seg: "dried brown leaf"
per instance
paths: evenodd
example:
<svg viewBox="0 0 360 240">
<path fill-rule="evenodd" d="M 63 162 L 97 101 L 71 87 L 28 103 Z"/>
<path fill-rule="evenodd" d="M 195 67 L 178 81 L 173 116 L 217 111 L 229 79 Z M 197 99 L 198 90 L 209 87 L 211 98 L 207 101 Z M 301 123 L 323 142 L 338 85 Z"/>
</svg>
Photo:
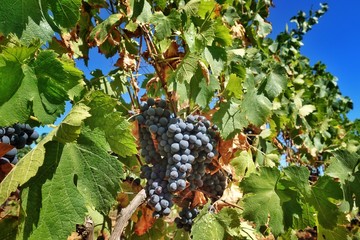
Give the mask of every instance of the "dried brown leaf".
<svg viewBox="0 0 360 240">
<path fill-rule="evenodd" d="M 143 235 L 144 234 L 151 228 L 154 223 L 156 219 L 154 218 L 153 217 L 153 211 L 144 204 L 141 207 L 142 214 L 139 220 L 135 225 L 135 233 L 139 236 Z"/>
<path fill-rule="evenodd" d="M 127 52 L 127 51 L 124 50 L 119 53 L 120 57 L 117 61 L 115 65 L 125 70 L 126 71 L 135 71 L 136 67 L 136 62 L 135 57 L 134 55 Z"/>
<path fill-rule="evenodd" d="M 210 75 L 209 71 L 207 67 L 203 62 L 199 60 L 198 63 L 201 69 L 202 73 L 205 78 L 207 85 L 211 84 L 210 83 Z"/>
</svg>

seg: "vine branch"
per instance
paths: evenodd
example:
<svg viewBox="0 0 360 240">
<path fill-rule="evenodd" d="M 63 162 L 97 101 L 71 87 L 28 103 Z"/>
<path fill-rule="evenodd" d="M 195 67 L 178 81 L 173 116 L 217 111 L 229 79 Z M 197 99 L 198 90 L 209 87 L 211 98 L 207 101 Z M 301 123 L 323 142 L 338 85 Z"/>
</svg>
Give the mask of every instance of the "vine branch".
<svg viewBox="0 0 360 240">
<path fill-rule="evenodd" d="M 144 189 L 141 190 L 141 191 L 137 193 L 137 194 L 127 207 L 122 209 L 120 213 L 119 213 L 117 217 L 115 226 L 113 231 L 109 239 L 110 240 L 120 240 L 121 235 L 129 220 L 138 207 L 144 202 L 146 198 L 146 194 Z"/>
</svg>

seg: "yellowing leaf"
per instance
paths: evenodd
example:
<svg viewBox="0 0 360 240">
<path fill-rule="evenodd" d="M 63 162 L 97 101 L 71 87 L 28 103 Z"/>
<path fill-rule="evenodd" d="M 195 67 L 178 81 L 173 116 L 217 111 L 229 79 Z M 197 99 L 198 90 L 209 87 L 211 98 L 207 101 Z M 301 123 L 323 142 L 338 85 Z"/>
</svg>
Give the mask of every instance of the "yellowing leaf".
<svg viewBox="0 0 360 240">
<path fill-rule="evenodd" d="M 310 104 L 302 106 L 299 110 L 299 115 L 302 117 L 304 117 L 308 115 L 317 109 L 314 107 L 316 106 Z"/>
</svg>

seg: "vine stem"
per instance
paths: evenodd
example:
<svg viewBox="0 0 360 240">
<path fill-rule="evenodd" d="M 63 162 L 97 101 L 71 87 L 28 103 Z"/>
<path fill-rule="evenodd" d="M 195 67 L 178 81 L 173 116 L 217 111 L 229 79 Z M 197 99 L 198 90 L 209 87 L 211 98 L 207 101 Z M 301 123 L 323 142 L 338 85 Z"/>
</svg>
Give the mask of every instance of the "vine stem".
<svg viewBox="0 0 360 240">
<path fill-rule="evenodd" d="M 147 196 L 146 195 L 145 189 L 142 189 L 141 191 L 137 193 L 137 194 L 127 207 L 122 209 L 120 213 L 119 213 L 117 217 L 115 226 L 113 231 L 109 239 L 110 240 L 120 240 L 121 235 L 129 220 L 138 207 L 145 201 Z"/>
<path fill-rule="evenodd" d="M 168 90 L 168 88 L 166 80 L 161 72 L 162 67 L 159 65 L 159 61 L 158 57 L 160 53 L 156 46 L 152 40 L 152 37 L 149 35 L 151 34 L 150 30 L 145 27 L 147 26 L 141 25 L 142 33 L 143 31 L 144 35 L 145 42 L 147 46 L 147 50 L 149 51 L 150 55 L 154 61 L 153 64 L 155 70 L 161 82 L 161 84 L 169 100 L 170 104 L 171 107 L 176 118 L 176 107 L 173 101 L 171 93 Z"/>
</svg>

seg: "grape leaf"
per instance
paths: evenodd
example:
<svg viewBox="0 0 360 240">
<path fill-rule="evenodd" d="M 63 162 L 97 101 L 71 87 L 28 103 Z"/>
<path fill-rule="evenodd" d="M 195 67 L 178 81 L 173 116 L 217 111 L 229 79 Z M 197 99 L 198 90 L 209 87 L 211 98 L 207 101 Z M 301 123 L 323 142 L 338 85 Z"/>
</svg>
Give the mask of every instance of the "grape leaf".
<svg viewBox="0 0 360 240">
<path fill-rule="evenodd" d="M 310 186 L 309 181 L 308 179 L 310 174 L 308 169 L 306 167 L 292 166 L 291 166 L 284 169 L 284 173 L 288 176 L 291 181 L 291 182 L 297 189 L 299 191 L 305 196 L 310 196 L 311 189 Z"/>
<path fill-rule="evenodd" d="M 86 206 L 93 208 L 104 214 L 109 210 L 120 187 L 119 183 L 120 179 L 123 175 L 122 167 L 119 161 L 115 158 L 108 154 L 108 148 L 104 148 L 104 134 L 100 131 L 83 128 L 82 132 L 76 143 L 70 143 L 64 144 L 54 141 L 49 142 L 45 145 L 46 151 L 44 164 L 39 170 L 38 174 L 29 181 L 24 187 L 22 197 L 23 203 L 23 208 L 28 217 L 24 220 L 23 227 L 23 235 L 25 239 L 28 235 L 32 239 L 64 239 L 73 231 L 76 223 L 81 223 L 87 211 Z"/>
<path fill-rule="evenodd" d="M 44 10 L 47 8 L 43 8 L 44 1 L 32 0 L 21 0 L 14 6 L 14 1 L 3 1 L 1 5 L 0 12 L 0 32 L 7 36 L 10 32 L 16 34 L 18 38 L 30 42 L 33 38 L 37 37 L 44 41 L 50 40 L 53 34 L 53 31 L 47 19 L 48 19 L 47 13 Z"/>
<path fill-rule="evenodd" d="M 215 91 L 220 88 L 219 84 L 216 78 L 210 75 L 210 77 L 209 82 L 206 82 L 206 81 L 203 74 L 201 69 L 199 68 L 198 68 L 196 73 L 191 80 L 190 85 L 188 89 L 192 104 L 196 104 L 203 108 L 206 108 L 209 104 L 214 96 Z"/>
<path fill-rule="evenodd" d="M 329 166 L 326 169 L 325 174 L 334 178 L 338 178 L 341 183 L 344 184 L 346 180 L 351 180 L 352 177 L 354 173 L 355 173 L 360 162 L 360 157 L 358 154 L 349 152 L 344 150 L 339 150 L 335 152 L 334 151 L 334 156 L 335 157 L 331 158 Z"/>
<path fill-rule="evenodd" d="M 213 118 L 213 122 L 217 125 L 219 126 L 221 136 L 225 139 L 229 139 L 242 130 L 242 128 L 247 126 L 248 122 L 245 117 L 241 112 L 239 108 L 240 105 L 236 102 L 234 101 L 230 101 L 225 103 L 221 103 L 219 107 L 219 110 L 214 113 Z"/>
<path fill-rule="evenodd" d="M 189 83 L 199 67 L 198 62 L 200 59 L 200 57 L 194 54 L 189 54 L 185 56 L 185 57 L 181 62 L 179 66 L 171 75 L 169 81 L 174 82 L 187 82 Z"/>
<path fill-rule="evenodd" d="M 231 46 L 233 42 L 232 40 L 232 36 L 230 33 L 230 29 L 223 25 L 223 21 L 218 18 L 214 27 L 215 27 L 215 32 L 214 30 L 215 36 L 214 40 L 219 44 L 222 46 Z"/>
<path fill-rule="evenodd" d="M 172 9 L 169 15 L 165 16 L 162 12 L 155 12 L 152 17 L 151 20 L 152 22 L 155 26 L 155 36 L 159 39 L 157 40 L 162 40 L 170 36 L 172 32 L 170 31 L 177 29 L 179 26 L 181 22 L 180 16 L 179 12 L 173 9 Z"/>
<path fill-rule="evenodd" d="M 90 108 L 80 103 L 80 104 L 75 105 L 71 110 L 71 114 L 70 114 L 63 120 L 61 125 L 59 127 L 55 135 L 57 141 L 64 143 L 69 142 L 75 141 L 78 137 L 80 133 L 81 127 L 83 120 L 91 116 L 88 111 L 90 110 Z"/>
<path fill-rule="evenodd" d="M 234 74 L 230 74 L 228 83 L 227 84 L 225 89 L 227 93 L 228 96 L 233 96 L 238 99 L 239 99 L 242 97 L 243 93 L 242 88 L 243 90 L 242 83 L 242 78 L 239 77 Z"/>
<path fill-rule="evenodd" d="M 320 225 L 317 229 L 319 238 L 317 239 L 322 240 L 334 240 L 345 239 L 349 239 L 349 231 L 343 226 L 336 226 L 336 227 L 332 229 L 328 229 L 324 228 Z"/>
<path fill-rule="evenodd" d="M 265 37 L 272 32 L 272 28 L 271 24 L 267 22 L 258 14 L 257 13 L 254 19 L 254 20 L 257 24 L 257 33 L 259 37 Z"/>
<path fill-rule="evenodd" d="M 78 20 L 80 16 L 80 12 L 79 9 L 81 5 L 82 0 L 58 0 L 56 1 L 49 1 L 49 6 L 52 13 L 53 14 L 53 18 L 56 24 L 57 24 L 63 28 L 70 28 L 74 26 Z"/>
<path fill-rule="evenodd" d="M 274 99 L 276 97 L 286 89 L 287 85 L 287 81 L 286 72 L 283 68 L 279 67 L 275 67 L 277 68 L 272 69 L 268 75 L 266 79 L 266 82 L 265 89 L 270 99 Z"/>
<path fill-rule="evenodd" d="M 136 22 L 143 23 L 147 23 L 150 21 L 152 14 L 151 9 L 151 5 L 145 0 L 130 0 L 130 6 L 132 10 L 132 14 L 131 18 L 136 20 Z"/>
<path fill-rule="evenodd" d="M 81 0 L 59 0 L 55 1 L 39 0 L 22 0 L 17 2 L 15 7 L 13 1 L 4 1 L 1 6 L 0 11 L 0 33 L 7 35 L 10 33 L 15 33 L 22 41 L 29 43 L 35 38 L 39 38 L 44 42 L 50 40 L 54 33 L 54 30 L 59 32 L 59 28 L 70 28 L 74 26 L 79 18 L 80 14 L 79 9 L 81 5 Z"/>
<path fill-rule="evenodd" d="M 337 205 L 334 201 L 330 201 L 330 197 L 334 200 L 341 200 L 343 196 L 340 186 L 340 184 L 336 182 L 331 178 L 327 176 L 321 176 L 312 188 L 311 194 L 311 198 L 307 201 L 314 206 L 318 213 L 318 221 L 324 228 L 331 229 L 336 226 L 337 219 L 340 213 Z"/>
<path fill-rule="evenodd" d="M 220 74 L 223 70 L 227 61 L 227 56 L 226 51 L 223 47 L 213 46 L 209 46 L 207 47 L 206 47 L 204 52 L 205 58 L 209 64 L 213 75 L 216 77 L 220 75 Z"/>
<path fill-rule="evenodd" d="M 6 126 L 18 122 L 26 122 L 32 113 L 40 122 L 46 124 L 53 123 L 58 116 L 64 112 L 65 105 L 65 101 L 70 99 L 71 95 L 75 94 L 70 92 L 74 87 L 82 82 L 82 75 L 81 71 L 74 67 L 73 63 L 68 60 L 62 60 L 57 58 L 57 54 L 52 51 L 40 51 L 35 58 L 33 55 L 35 51 L 34 47 L 27 50 L 22 46 L 6 47 L 0 55 L 0 74 L 1 78 L 8 76 L 2 81 L 8 81 L 7 88 L 0 88 L 0 94 L 2 97 L 0 100 L 0 114 L 2 117 L 0 120 L 0 125 Z M 5 92 L 9 91 L 11 95 Z"/>
<path fill-rule="evenodd" d="M 226 235 L 229 235 L 234 238 L 239 237 L 241 234 L 241 224 L 239 216 L 241 215 L 241 211 L 238 209 L 227 208 L 223 208 L 219 213 L 215 215 L 216 219 L 225 230 Z"/>
<path fill-rule="evenodd" d="M 193 224 L 191 233 L 193 239 L 203 240 L 214 239 L 224 239 L 225 231 L 225 230 L 221 224 L 217 221 L 215 216 L 212 214 L 208 213 L 206 214 L 199 216 L 198 215 L 197 221 Z"/>
<path fill-rule="evenodd" d="M 20 226 L 20 239 L 40 239 L 44 238 L 48 239 L 65 238 L 73 231 L 76 224 L 82 223 L 86 213 L 85 201 L 78 191 L 75 185 L 76 174 L 73 170 L 73 163 L 65 165 L 66 159 L 60 157 L 64 151 L 64 145 L 54 141 L 49 141 L 45 146 L 46 152 L 44 157 L 46 160 L 40 168 L 36 176 L 32 178 L 28 183 L 24 185 L 21 194 L 22 204 L 22 208 L 27 217 Z"/>
<path fill-rule="evenodd" d="M 284 170 L 285 174 L 289 177 L 292 183 L 303 196 L 306 202 L 307 202 L 315 208 L 317 212 L 317 217 L 320 224 L 324 227 L 329 229 L 333 228 L 336 224 L 339 213 L 338 206 L 334 202 L 329 200 L 330 197 L 334 200 L 338 200 L 342 199 L 343 194 L 340 188 L 340 184 L 335 182 L 333 179 L 327 176 L 323 176 L 319 178 L 315 185 L 314 184 L 311 188 L 308 181 L 309 175 L 309 170 L 305 167 L 300 167 L 292 166 L 294 167 L 289 167 Z"/>
<path fill-rule="evenodd" d="M 268 98 L 267 98 L 262 94 L 258 94 L 256 93 L 256 89 L 250 89 L 244 94 L 244 98 L 241 105 L 241 108 L 246 117 L 247 120 L 252 124 L 259 126 L 265 123 L 266 119 L 270 114 L 272 105 Z"/>
<path fill-rule="evenodd" d="M 91 93 L 85 97 L 84 101 L 85 105 L 90 106 L 90 112 L 91 116 L 85 120 L 86 124 L 93 128 L 100 128 L 105 132 L 105 136 L 110 145 L 112 151 L 123 157 L 131 155 L 137 153 L 136 144 L 135 139 L 131 132 L 131 125 L 126 120 L 119 112 L 114 112 L 115 107 L 117 104 L 116 100 L 113 99 L 109 96 L 100 91 L 91 92 Z"/>
<path fill-rule="evenodd" d="M 280 177 L 280 171 L 275 168 L 271 168 L 265 167 L 261 169 L 260 174 L 256 174 L 254 173 L 244 179 L 240 184 L 244 192 L 244 208 L 243 217 L 248 220 L 256 222 L 256 228 L 259 229 L 262 225 L 266 225 L 268 223 L 271 229 L 272 233 L 276 236 L 282 233 L 284 229 L 283 222 L 283 211 L 281 205 L 281 201 L 279 196 L 277 192 L 277 182 Z"/>
<path fill-rule="evenodd" d="M 5 240 L 15 240 L 16 238 L 17 231 L 18 227 L 18 219 L 15 217 L 11 218 L 5 218 L 1 219 L 0 224 L 0 228 L 1 230 L 0 235 L 0 239 Z"/>
<path fill-rule="evenodd" d="M 115 25 L 119 23 L 119 22 L 123 16 L 122 14 L 112 14 L 105 20 L 96 26 L 91 32 L 89 36 L 89 39 L 96 42 L 97 46 L 99 46 L 103 44 L 105 42 L 109 35 L 112 29 Z"/>
<path fill-rule="evenodd" d="M 46 150 L 44 146 L 47 142 L 51 141 L 55 135 L 64 142 L 68 142 L 73 141 L 79 136 L 80 132 L 80 128 L 82 125 L 82 120 L 89 116 L 88 113 L 88 107 L 81 104 L 75 105 L 64 120 L 64 123 L 60 124 L 59 128 L 55 129 L 51 132 L 43 139 L 38 143 L 34 149 L 27 154 L 16 164 L 14 168 L 5 178 L 0 184 L 0 202 L 3 203 L 7 198 L 10 194 L 16 190 L 18 186 L 21 186 L 27 182 L 31 178 L 35 176 L 38 170 L 44 163 L 44 154 Z M 79 117 L 80 112 L 83 116 Z"/>
<path fill-rule="evenodd" d="M 256 170 L 255 164 L 252 157 L 251 151 L 250 150 L 248 151 L 241 151 L 236 157 L 231 160 L 230 164 L 234 167 L 236 175 L 236 177 L 242 178 L 243 177 L 248 176 Z"/>
<path fill-rule="evenodd" d="M 205 19 L 207 14 L 212 12 L 214 9 L 216 5 L 216 2 L 213 0 L 201 0 L 197 10 L 198 15 L 202 18 Z"/>
<path fill-rule="evenodd" d="M 317 109 L 316 108 L 314 105 L 308 104 L 303 106 L 299 109 L 299 115 L 302 117 L 304 117 L 308 115 Z"/>
</svg>

